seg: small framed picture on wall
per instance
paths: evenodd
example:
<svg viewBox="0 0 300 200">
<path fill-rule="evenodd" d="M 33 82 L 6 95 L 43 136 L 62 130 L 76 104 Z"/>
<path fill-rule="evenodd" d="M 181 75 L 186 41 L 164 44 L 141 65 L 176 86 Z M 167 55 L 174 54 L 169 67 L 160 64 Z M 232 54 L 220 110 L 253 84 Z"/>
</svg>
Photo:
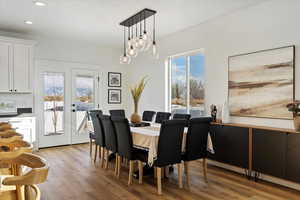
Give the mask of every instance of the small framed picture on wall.
<svg viewBox="0 0 300 200">
<path fill-rule="evenodd" d="M 108 72 L 108 86 L 111 87 L 121 87 L 122 76 L 121 73 L 115 72 Z"/>
<path fill-rule="evenodd" d="M 121 104 L 121 89 L 108 89 L 108 104 Z"/>
</svg>

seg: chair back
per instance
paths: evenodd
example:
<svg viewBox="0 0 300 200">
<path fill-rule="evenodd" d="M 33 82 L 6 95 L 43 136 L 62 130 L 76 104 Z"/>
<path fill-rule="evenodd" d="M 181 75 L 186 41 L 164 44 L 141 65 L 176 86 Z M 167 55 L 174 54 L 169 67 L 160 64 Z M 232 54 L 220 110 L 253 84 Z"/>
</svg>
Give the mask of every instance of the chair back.
<svg viewBox="0 0 300 200">
<path fill-rule="evenodd" d="M 186 142 L 186 150 L 184 158 L 184 160 L 188 161 L 195 160 L 202 158 L 205 158 L 207 155 L 207 139 L 211 120 L 213 119 L 210 117 L 204 117 L 202 118 L 194 118 L 189 121 L 189 125 Z"/>
<path fill-rule="evenodd" d="M 157 112 L 156 116 L 155 123 L 161 123 L 166 120 L 170 120 L 169 119 L 171 115 L 171 113 L 165 112 Z"/>
<path fill-rule="evenodd" d="M 101 117 L 100 115 L 100 121 L 102 125 L 105 138 L 105 143 L 106 149 L 107 149 L 113 152 L 113 153 L 117 152 L 117 138 L 114 126 L 110 116 L 106 115 L 102 115 Z"/>
<path fill-rule="evenodd" d="M 91 118 L 93 124 L 95 137 L 95 143 L 100 146 L 103 147 L 105 146 L 105 141 L 104 137 L 103 128 L 100 122 L 100 116 L 102 116 L 102 111 L 100 110 L 92 110 L 88 112 Z"/>
<path fill-rule="evenodd" d="M 188 120 L 192 117 L 191 116 L 190 114 L 181 114 L 177 113 L 173 115 L 173 119 L 183 119 Z"/>
<path fill-rule="evenodd" d="M 142 119 L 143 121 L 147 121 L 152 122 L 154 116 L 156 112 L 154 111 L 144 111 L 143 114 Z"/>
<path fill-rule="evenodd" d="M 109 110 L 110 115 L 113 117 L 119 117 L 126 118 L 125 114 L 125 110 L 120 109 L 118 110 Z"/>
<path fill-rule="evenodd" d="M 132 137 L 129 125 L 129 121 L 125 118 L 115 117 L 111 117 L 115 130 L 117 138 L 117 145 L 118 153 L 119 155 L 128 159 L 131 160 L 133 157 L 132 150 L 133 152 L 133 144 Z"/>
<path fill-rule="evenodd" d="M 184 120 L 169 120 L 163 122 L 160 130 L 160 134 L 158 144 L 158 150 L 157 159 L 154 164 L 159 167 L 163 167 L 164 166 L 173 164 L 180 163 L 182 159 L 181 155 L 182 153 L 182 145 L 184 129 L 188 121 Z"/>
</svg>

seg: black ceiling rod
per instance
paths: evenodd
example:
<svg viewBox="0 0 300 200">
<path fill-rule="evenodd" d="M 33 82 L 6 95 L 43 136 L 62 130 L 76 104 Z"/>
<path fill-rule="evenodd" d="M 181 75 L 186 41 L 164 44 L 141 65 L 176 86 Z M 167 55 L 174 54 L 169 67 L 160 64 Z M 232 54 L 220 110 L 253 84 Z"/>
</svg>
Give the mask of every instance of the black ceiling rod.
<svg viewBox="0 0 300 200">
<path fill-rule="evenodd" d="M 156 44 L 155 37 L 155 15 L 153 15 L 153 44 Z"/>
</svg>

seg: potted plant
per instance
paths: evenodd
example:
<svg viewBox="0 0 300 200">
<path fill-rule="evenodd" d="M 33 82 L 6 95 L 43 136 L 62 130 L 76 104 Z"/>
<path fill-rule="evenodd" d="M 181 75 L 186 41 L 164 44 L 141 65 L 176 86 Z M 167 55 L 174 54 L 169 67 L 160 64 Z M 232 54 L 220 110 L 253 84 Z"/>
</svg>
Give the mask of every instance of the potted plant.
<svg viewBox="0 0 300 200">
<path fill-rule="evenodd" d="M 140 98 L 145 87 L 147 83 L 146 77 L 145 77 L 141 79 L 139 83 L 132 88 L 131 87 L 131 92 L 134 104 L 134 112 L 131 116 L 131 122 L 134 123 L 140 123 L 142 121 L 141 117 L 138 113 L 138 106 Z"/>
<path fill-rule="evenodd" d="M 293 112 L 294 122 L 294 126 L 296 131 L 300 131 L 300 107 L 299 109 L 300 101 L 298 100 L 297 100 L 293 102 L 288 104 L 287 107 L 290 112 Z"/>
</svg>

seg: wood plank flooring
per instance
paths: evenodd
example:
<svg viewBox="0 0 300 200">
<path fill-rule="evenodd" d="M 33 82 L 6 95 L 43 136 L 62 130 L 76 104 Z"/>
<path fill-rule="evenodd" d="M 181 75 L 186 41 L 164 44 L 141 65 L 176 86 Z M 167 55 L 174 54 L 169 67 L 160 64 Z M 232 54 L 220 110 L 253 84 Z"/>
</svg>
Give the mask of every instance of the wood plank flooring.
<svg viewBox="0 0 300 200">
<path fill-rule="evenodd" d="M 115 162 L 110 162 L 108 171 L 101 168 L 98 160 L 95 165 L 89 155 L 89 145 L 84 144 L 77 145 L 51 148 L 39 150 L 38 154 L 44 157 L 50 163 L 50 172 L 47 182 L 40 185 L 42 193 L 42 200 L 140 200 L 164 199 L 167 200 L 213 200 L 217 199 L 232 200 L 238 199 L 247 200 L 284 200 L 282 199 L 295 200 L 300 199 L 300 192 L 273 184 L 268 183 L 261 181 L 257 183 L 246 178 L 244 176 L 209 165 L 207 174 L 208 178 L 208 184 L 204 181 L 201 161 L 196 161 L 191 163 L 190 171 L 191 175 L 191 186 L 188 188 L 185 183 L 185 177 L 183 177 L 184 183 L 184 189 L 179 189 L 177 183 L 177 169 L 175 168 L 173 173 L 169 175 L 169 178 L 162 181 L 163 195 L 157 196 L 156 183 L 153 177 L 145 177 L 142 185 L 138 185 L 138 180 L 134 179 L 132 186 L 127 186 L 128 176 L 128 168 L 122 166 L 120 179 L 115 178 L 113 167 Z"/>
</svg>

